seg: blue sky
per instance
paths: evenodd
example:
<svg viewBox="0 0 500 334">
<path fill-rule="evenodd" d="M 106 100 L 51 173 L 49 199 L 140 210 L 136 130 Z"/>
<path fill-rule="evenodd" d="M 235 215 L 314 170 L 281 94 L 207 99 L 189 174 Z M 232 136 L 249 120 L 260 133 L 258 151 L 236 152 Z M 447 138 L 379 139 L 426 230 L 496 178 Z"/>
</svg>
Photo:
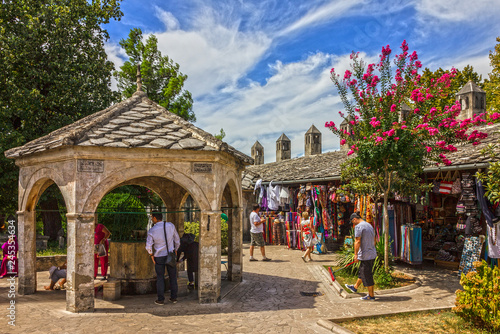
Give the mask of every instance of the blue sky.
<svg viewBox="0 0 500 334">
<path fill-rule="evenodd" d="M 217 133 L 222 126 L 227 134 L 224 140 L 249 156 L 251 147 L 257 139 L 265 146 L 265 163 L 275 161 L 275 140 L 284 132 L 292 141 L 292 157 L 302 156 L 304 152 L 304 134 L 313 123 L 323 134 L 323 152 L 337 150 L 340 141 L 323 127 L 326 121 L 340 122 L 337 112 L 343 108 L 334 86 L 329 77 L 329 71 L 334 66 L 339 72 L 348 69 L 350 51 L 360 51 L 364 59 L 375 61 L 382 47 L 388 44 L 396 51 L 405 38 L 412 50 L 416 50 L 424 66 L 432 69 L 456 67 L 460 69 L 470 63 L 485 79 L 490 71 L 488 54 L 496 44 L 495 38 L 500 36 L 500 0 L 387 0 L 300 0 L 274 0 L 270 1 L 224 0 L 143 1 L 125 0 L 122 4 L 123 18 L 106 26 L 111 36 L 105 47 L 109 57 L 118 68 L 126 58 L 118 43 L 122 38 L 126 38 L 131 28 L 138 27 L 146 34 L 155 34 L 159 40 L 159 49 L 179 64 L 182 72 L 189 77 L 184 87 L 193 93 L 196 125 L 211 133 Z"/>
</svg>

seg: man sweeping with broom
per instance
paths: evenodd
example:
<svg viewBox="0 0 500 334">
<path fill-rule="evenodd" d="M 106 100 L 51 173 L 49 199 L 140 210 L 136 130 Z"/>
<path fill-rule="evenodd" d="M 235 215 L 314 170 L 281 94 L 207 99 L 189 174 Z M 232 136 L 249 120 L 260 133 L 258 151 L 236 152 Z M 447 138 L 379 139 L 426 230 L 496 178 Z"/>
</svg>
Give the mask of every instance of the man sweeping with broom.
<svg viewBox="0 0 500 334">
<path fill-rule="evenodd" d="M 375 232 L 372 226 L 361 218 L 358 213 L 354 213 L 349 217 L 355 228 L 354 258 L 355 262 L 360 262 L 358 280 L 354 285 L 345 284 L 346 288 L 347 288 L 356 294 L 358 286 L 362 283 L 368 290 L 368 295 L 360 298 L 363 300 L 375 300 L 374 293 L 373 264 L 377 255 L 375 244 Z"/>
</svg>

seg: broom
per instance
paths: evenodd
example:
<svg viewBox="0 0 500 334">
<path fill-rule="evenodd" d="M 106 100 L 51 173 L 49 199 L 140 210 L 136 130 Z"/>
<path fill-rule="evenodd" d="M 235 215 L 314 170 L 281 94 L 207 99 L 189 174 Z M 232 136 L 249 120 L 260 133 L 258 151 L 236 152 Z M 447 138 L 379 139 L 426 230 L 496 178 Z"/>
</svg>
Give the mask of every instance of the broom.
<svg viewBox="0 0 500 334">
<path fill-rule="evenodd" d="M 348 267 L 356 262 L 357 261 L 353 261 L 343 267 L 334 271 L 333 272 L 332 267 L 329 267 L 329 272 L 331 276 L 332 280 L 333 283 L 335 280 L 335 273 Z"/>
</svg>

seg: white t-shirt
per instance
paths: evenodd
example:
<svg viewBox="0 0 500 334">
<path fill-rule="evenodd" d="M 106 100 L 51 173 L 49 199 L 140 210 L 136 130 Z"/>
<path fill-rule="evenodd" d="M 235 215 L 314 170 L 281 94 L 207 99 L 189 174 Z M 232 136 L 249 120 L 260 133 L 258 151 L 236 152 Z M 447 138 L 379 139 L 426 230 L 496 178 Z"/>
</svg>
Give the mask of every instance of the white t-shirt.
<svg viewBox="0 0 500 334">
<path fill-rule="evenodd" d="M 259 216 L 256 212 L 252 211 L 249 218 L 251 227 L 250 230 L 251 233 L 263 233 L 264 229 L 263 223 L 257 226 L 256 227 L 255 223 L 260 221 L 261 220 Z"/>
</svg>

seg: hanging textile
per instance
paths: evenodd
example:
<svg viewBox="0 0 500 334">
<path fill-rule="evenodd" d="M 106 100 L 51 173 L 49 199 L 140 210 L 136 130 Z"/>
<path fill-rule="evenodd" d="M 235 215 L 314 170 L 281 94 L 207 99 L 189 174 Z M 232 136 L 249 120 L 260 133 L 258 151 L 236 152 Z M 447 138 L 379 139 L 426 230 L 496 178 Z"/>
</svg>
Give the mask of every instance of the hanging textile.
<svg viewBox="0 0 500 334">
<path fill-rule="evenodd" d="M 487 226 L 488 236 L 488 257 L 495 259 L 496 259 L 500 258 L 500 223 L 496 223 L 498 224 L 494 224 L 493 228 Z"/>
<path fill-rule="evenodd" d="M 401 260 L 410 264 L 422 264 L 422 228 L 412 225 L 402 225 L 401 228 L 401 249 L 400 258 Z"/>
<path fill-rule="evenodd" d="M 459 276 L 463 273 L 466 274 L 470 271 L 474 269 L 473 263 L 480 260 L 480 256 L 483 242 L 480 237 L 467 236 L 465 240 L 462 256 L 459 267 Z"/>
</svg>

